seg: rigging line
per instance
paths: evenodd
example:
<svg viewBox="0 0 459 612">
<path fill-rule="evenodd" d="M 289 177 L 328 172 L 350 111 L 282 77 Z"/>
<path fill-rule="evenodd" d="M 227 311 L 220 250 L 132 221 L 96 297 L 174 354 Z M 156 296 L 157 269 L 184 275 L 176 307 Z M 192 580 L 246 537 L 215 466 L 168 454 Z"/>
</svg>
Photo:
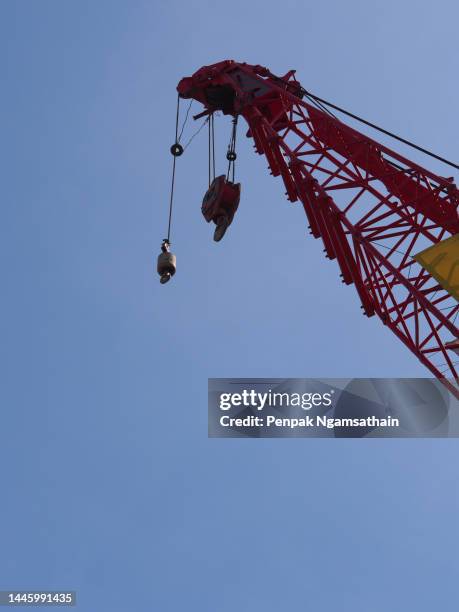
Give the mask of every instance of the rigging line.
<svg viewBox="0 0 459 612">
<path fill-rule="evenodd" d="M 177 142 L 180 142 L 181 138 L 183 134 L 184 129 L 187 122 L 189 113 L 193 102 L 193 99 L 191 99 L 187 109 L 185 117 Z"/>
<path fill-rule="evenodd" d="M 338 118 L 333 113 L 320 103 L 319 99 L 315 96 L 309 92 L 307 92 L 295 79 L 295 84 L 301 94 L 308 98 L 309 101 L 320 110 L 326 113 L 330 116 L 338 120 Z M 270 72 L 270 76 L 274 79 L 280 84 L 285 86 L 283 91 L 289 92 L 287 85 L 291 83 L 285 81 L 279 77 L 271 73 Z"/>
<path fill-rule="evenodd" d="M 302 88 L 304 95 L 313 97 L 318 102 L 322 103 L 350 117 L 399 141 L 444 163 L 459 170 L 459 165 L 438 155 L 403 138 L 368 121 L 359 116 L 352 113 L 317 96 L 307 91 Z"/>
<path fill-rule="evenodd" d="M 370 241 L 374 244 L 388 250 L 392 250 L 392 247 L 385 245 L 375 241 Z M 405 255 L 408 253 L 398 250 L 399 249 L 395 249 L 394 252 L 404 255 Z M 408 256 L 412 259 L 414 259 L 414 257 L 410 255 Z"/>
<path fill-rule="evenodd" d="M 319 102 L 318 102 L 311 96 L 307 94 L 305 94 L 309 101 L 320 110 L 321 110 L 336 119 L 338 119 L 336 116 L 323 105 Z"/>
<path fill-rule="evenodd" d="M 447 365 L 447 362 L 442 363 L 444 364 L 439 364 L 436 366 L 438 370 L 442 372 L 440 373 L 445 373 L 450 367 L 448 363 Z M 456 361 L 452 362 L 452 364 L 453 366 L 459 364 L 459 361 Z"/>
<path fill-rule="evenodd" d="M 208 118 L 206 118 L 201 125 L 194 133 L 183 147 L 184 151 L 185 151 L 192 141 L 201 131 L 207 122 L 208 120 Z"/>
<path fill-rule="evenodd" d="M 180 96 L 178 93 L 177 100 L 176 120 L 175 133 L 175 143 L 178 143 L 178 127 L 179 121 L 180 101 Z"/>
<path fill-rule="evenodd" d="M 392 160 L 384 156 L 382 156 L 383 161 L 384 161 L 392 166 L 405 173 L 411 174 L 412 170 L 408 168 L 404 168 L 404 167 L 396 163 Z M 448 190 L 447 187 L 441 186 L 429 179 L 428 181 L 431 187 L 435 189 L 439 189 L 442 193 L 448 194 Z"/>
<path fill-rule="evenodd" d="M 453 308 L 457 308 L 457 304 L 453 304 L 445 307 L 439 308 L 438 309 L 438 310 L 443 311 L 445 311 Z"/>
</svg>

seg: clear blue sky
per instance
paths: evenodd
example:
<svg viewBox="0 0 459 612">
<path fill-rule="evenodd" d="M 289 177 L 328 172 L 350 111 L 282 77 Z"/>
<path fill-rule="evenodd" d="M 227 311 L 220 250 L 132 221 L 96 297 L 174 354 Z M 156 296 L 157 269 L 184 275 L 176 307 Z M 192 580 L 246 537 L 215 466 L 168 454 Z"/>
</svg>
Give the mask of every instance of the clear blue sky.
<svg viewBox="0 0 459 612">
<path fill-rule="evenodd" d="M 335 263 L 324 260 L 320 244 L 307 235 L 303 212 L 285 200 L 280 179 L 273 179 L 247 139 L 240 138 L 238 174 L 244 188 L 239 213 L 225 240 L 217 246 L 199 210 L 206 183 L 205 137 L 202 133 L 179 162 L 173 241 L 180 268 L 170 285 L 159 286 L 154 262 L 165 233 L 177 81 L 203 65 L 229 58 L 265 65 L 278 74 L 295 67 L 304 87 L 457 161 L 457 3 L 452 1 L 318 2 L 174 2 L 95 0 L 2 0 L 0 8 L 2 223 L 2 316 L 0 589 L 77 589 L 81 612 L 289 612 L 457 611 L 458 539 L 457 440 L 207 440 L 207 378 L 229 376 L 306 377 L 423 376 L 427 372 L 376 319 L 363 318 L 353 289 L 340 284 Z M 222 119 L 217 150 L 221 169 L 230 128 Z M 451 174 L 440 165 L 415 157 L 440 173 Z"/>
</svg>

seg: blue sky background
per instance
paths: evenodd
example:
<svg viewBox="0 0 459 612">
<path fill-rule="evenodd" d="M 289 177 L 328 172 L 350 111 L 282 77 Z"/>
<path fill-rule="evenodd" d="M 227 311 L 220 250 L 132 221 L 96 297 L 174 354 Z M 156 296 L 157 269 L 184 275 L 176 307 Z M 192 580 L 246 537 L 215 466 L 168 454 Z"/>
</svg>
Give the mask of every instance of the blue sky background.
<svg viewBox="0 0 459 612">
<path fill-rule="evenodd" d="M 355 612 L 457 611 L 458 539 L 457 441 L 453 440 L 207 440 L 207 377 L 307 377 L 424 376 L 427 371 L 377 320 L 362 316 L 353 288 L 340 285 L 336 264 L 323 258 L 321 245 L 307 234 L 302 208 L 287 203 L 280 180 L 272 178 L 246 138 L 239 139 L 238 175 L 243 189 L 239 212 L 223 243 L 216 245 L 199 211 L 206 184 L 206 140 L 203 132 L 179 161 L 173 240 L 179 268 L 173 282 L 160 287 L 155 268 L 160 241 L 165 236 L 177 81 L 203 65 L 230 58 L 265 65 L 278 74 L 294 67 L 304 87 L 448 157 L 457 160 L 457 3 L 452 1 L 318 2 L 190 2 L 2 0 L 0 7 L 2 223 L 0 240 L 2 272 L 0 589 L 76 589 L 83 612 L 254 612 L 351 610 Z M 217 136 L 218 168 L 222 169 L 229 132 L 228 120 L 220 119 Z M 410 152 L 411 156 L 448 177 L 450 170 Z"/>
</svg>

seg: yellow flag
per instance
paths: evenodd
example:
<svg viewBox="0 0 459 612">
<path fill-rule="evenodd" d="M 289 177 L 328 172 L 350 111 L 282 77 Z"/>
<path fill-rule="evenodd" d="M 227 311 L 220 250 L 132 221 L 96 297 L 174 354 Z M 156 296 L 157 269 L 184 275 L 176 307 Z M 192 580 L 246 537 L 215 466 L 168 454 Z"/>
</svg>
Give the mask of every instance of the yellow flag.
<svg viewBox="0 0 459 612">
<path fill-rule="evenodd" d="M 414 259 L 418 261 L 438 282 L 452 297 L 459 301 L 459 233 L 449 238 L 440 242 L 433 246 L 428 248 L 414 256 Z"/>
</svg>

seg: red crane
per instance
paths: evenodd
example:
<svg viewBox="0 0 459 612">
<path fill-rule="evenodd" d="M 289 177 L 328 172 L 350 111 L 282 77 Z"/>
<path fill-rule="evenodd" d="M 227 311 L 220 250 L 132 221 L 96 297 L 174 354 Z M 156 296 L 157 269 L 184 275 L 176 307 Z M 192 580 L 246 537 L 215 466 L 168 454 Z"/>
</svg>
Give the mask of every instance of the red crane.
<svg viewBox="0 0 459 612">
<path fill-rule="evenodd" d="M 416 258 L 419 253 L 459 233 L 459 192 L 452 179 L 436 175 L 340 121 L 327 107 L 343 110 L 303 90 L 293 70 L 278 78 L 265 67 L 227 60 L 200 69 L 191 76 L 181 80 L 177 88 L 180 98 L 193 99 L 203 104 L 206 110 L 194 118 L 208 116 L 209 126 L 216 110 L 233 117 L 233 124 L 240 115 L 246 120 L 256 152 L 266 157 L 271 174 L 282 178 L 288 200 L 302 202 L 312 236 L 322 241 L 326 257 L 337 261 L 343 283 L 355 285 L 365 315 L 378 317 L 455 396 L 459 398 L 458 361 L 459 331 L 455 321 L 459 311 L 458 294 L 432 274 Z"/>
</svg>

